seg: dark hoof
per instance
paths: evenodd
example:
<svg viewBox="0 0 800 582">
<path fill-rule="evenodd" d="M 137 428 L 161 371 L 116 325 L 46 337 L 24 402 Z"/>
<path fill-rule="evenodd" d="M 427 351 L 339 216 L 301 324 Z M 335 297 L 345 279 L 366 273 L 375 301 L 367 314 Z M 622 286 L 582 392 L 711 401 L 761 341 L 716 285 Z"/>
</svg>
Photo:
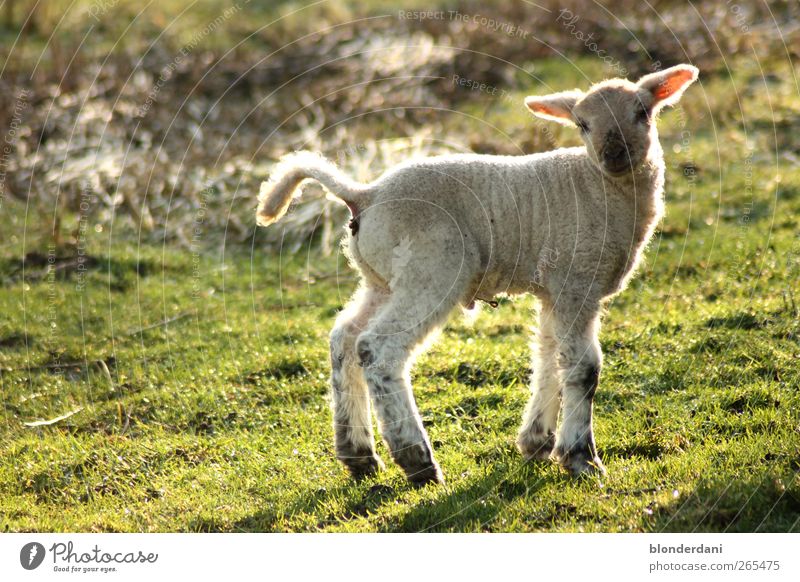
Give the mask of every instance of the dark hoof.
<svg viewBox="0 0 800 582">
<path fill-rule="evenodd" d="M 395 461 L 405 472 L 409 481 L 416 486 L 420 486 L 430 483 L 445 483 L 440 468 L 433 458 L 432 452 L 427 444 L 416 444 L 400 448 L 395 451 L 393 457 Z"/>
<path fill-rule="evenodd" d="M 531 435 L 532 434 L 519 435 L 516 442 L 518 449 L 526 460 L 546 460 L 551 456 L 555 443 L 555 436 L 552 432 L 547 434 L 543 434 Z"/>
<path fill-rule="evenodd" d="M 440 484 L 444 484 L 444 480 L 443 475 L 440 469 L 437 465 L 433 464 L 419 469 L 413 472 L 407 471 L 407 477 L 410 483 L 416 487 L 421 487 L 430 483 Z"/>
<path fill-rule="evenodd" d="M 352 476 L 355 480 L 359 481 L 376 474 L 380 471 L 385 469 L 383 462 L 377 455 L 359 457 L 351 457 L 344 459 L 340 459 L 346 466 Z"/>
<path fill-rule="evenodd" d="M 569 472 L 572 477 L 589 476 L 605 476 L 607 473 L 603 464 L 597 455 L 582 451 L 578 452 L 568 452 L 556 450 L 556 455 L 561 465 Z"/>
</svg>

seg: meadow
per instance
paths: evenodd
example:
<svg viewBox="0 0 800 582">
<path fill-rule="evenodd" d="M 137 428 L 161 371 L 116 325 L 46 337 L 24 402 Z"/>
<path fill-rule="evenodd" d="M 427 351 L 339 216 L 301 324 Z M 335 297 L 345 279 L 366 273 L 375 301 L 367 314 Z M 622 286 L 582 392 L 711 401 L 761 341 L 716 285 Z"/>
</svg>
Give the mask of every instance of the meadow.
<svg viewBox="0 0 800 582">
<path fill-rule="evenodd" d="M 164 221 L 155 205 L 150 229 L 142 212 L 126 212 L 126 202 L 92 202 L 92 211 L 42 198 L 10 193 L 0 206 L 0 394 L 0 531 L 197 532 L 657 532 L 661 531 L 800 532 L 800 130 L 797 63 L 772 55 L 760 60 L 744 52 L 703 70 L 679 108 L 664 113 L 658 124 L 667 161 L 666 215 L 630 288 L 609 304 L 601 337 L 605 362 L 595 402 L 596 437 L 609 476 L 572 479 L 554 463 L 524 463 L 513 443 L 528 393 L 533 298 L 502 299 L 497 309 L 484 308 L 474 322 L 454 313 L 437 343 L 419 359 L 413 374 L 416 398 L 447 482 L 442 486 L 411 487 L 392 463 L 379 475 L 355 484 L 333 455 L 327 333 L 359 280 L 336 245 L 346 219 L 341 209 L 325 206 L 318 191 L 296 204 L 312 216 L 294 231 L 279 224 L 268 231 L 254 228 L 255 193 L 276 155 L 287 149 L 279 131 L 260 152 L 248 148 L 266 135 L 262 127 L 242 127 L 233 135 L 249 165 L 216 157 L 223 174 L 207 206 L 166 206 Z M 522 107 L 524 95 L 574 88 L 615 74 L 597 55 L 574 48 L 575 56 L 537 55 L 487 83 L 503 88 L 502 98 L 484 91 L 459 92 L 448 72 L 426 89 L 448 101 L 444 111 L 354 117 L 352 130 L 330 131 L 331 119 L 309 139 L 307 126 L 291 127 L 305 139 L 368 179 L 402 156 L 446 149 L 524 153 L 577 143 L 577 132 L 536 122 Z M 365 153 L 382 141 L 401 145 L 364 162 Z M 196 193 L 207 176 L 193 178 L 196 167 L 179 167 Z M 338 101 L 320 106 L 330 117 L 340 110 Z M 154 106 L 171 107 L 167 88 Z M 15 182 L 35 182 L 36 167 Z M 430 130 L 415 141 L 406 129 Z M 47 102 L 33 99 L 29 107 L 40 111 Z M 387 461 L 390 455 L 380 441 L 377 452 Z M 301 35 L 287 24 L 284 35 Z M 135 143 L 145 153 L 155 146 Z"/>
</svg>

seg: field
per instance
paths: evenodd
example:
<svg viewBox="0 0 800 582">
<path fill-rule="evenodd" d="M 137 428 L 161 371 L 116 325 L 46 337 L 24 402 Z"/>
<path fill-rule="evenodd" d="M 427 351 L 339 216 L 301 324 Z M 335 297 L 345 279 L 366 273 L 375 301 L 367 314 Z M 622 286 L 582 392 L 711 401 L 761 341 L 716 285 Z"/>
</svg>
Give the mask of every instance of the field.
<svg viewBox="0 0 800 582">
<path fill-rule="evenodd" d="M 242 235 L 235 242 L 192 207 L 182 227 L 195 225 L 203 231 L 202 242 L 169 236 L 170 226 L 142 229 L 143 216 L 114 217 L 121 204 L 89 214 L 18 196 L 4 197 L 0 211 L 0 389 L 4 406 L 0 423 L 0 530 L 9 531 L 576 532 L 728 531 L 733 532 L 800 532 L 800 161 L 798 69 L 784 58 L 765 61 L 733 54 L 723 67 L 704 70 L 679 107 L 662 115 L 659 126 L 667 161 L 667 214 L 632 285 L 609 305 L 601 337 L 605 363 L 595 403 L 596 437 L 609 476 L 573 480 L 554 463 L 524 463 L 512 444 L 527 395 L 534 302 L 531 298 L 503 299 L 497 309 L 484 308 L 474 323 L 455 313 L 437 343 L 419 359 L 413 375 L 416 397 L 447 483 L 415 490 L 391 462 L 379 476 L 355 484 L 333 456 L 327 333 L 358 281 L 338 247 L 326 254 L 326 237 L 335 241 L 345 216 L 333 211 L 334 236 L 317 227 L 299 234 L 257 230 L 248 222 L 259 180 L 269 172 L 270 158 L 253 166 L 232 199 L 224 199 L 217 212 L 242 212 Z M 482 133 L 494 127 L 486 143 L 498 151 L 547 149 L 546 134 L 560 146 L 578 143 L 568 128 L 547 132 L 522 109 L 523 96 L 543 90 L 531 76 L 516 75 L 502 100 L 481 92 L 450 100 L 447 114 L 435 119 L 436 134 L 418 148 L 477 149 Z M 553 90 L 573 88 L 613 73 L 590 52 L 569 60 L 546 54 L 525 64 Z M 393 135 L 399 127 L 381 116 L 358 121 L 344 165 L 354 167 L 367 135 Z M 331 153 L 346 147 L 321 131 L 320 147 Z M 361 170 L 374 177 L 389 163 L 381 157 Z M 402 126 L 424 125 L 430 118 L 410 118 Z M 405 156 L 406 143 L 390 155 Z M 272 139 L 269 152 L 283 149 Z M 390 460 L 381 442 L 378 453 Z"/>
</svg>

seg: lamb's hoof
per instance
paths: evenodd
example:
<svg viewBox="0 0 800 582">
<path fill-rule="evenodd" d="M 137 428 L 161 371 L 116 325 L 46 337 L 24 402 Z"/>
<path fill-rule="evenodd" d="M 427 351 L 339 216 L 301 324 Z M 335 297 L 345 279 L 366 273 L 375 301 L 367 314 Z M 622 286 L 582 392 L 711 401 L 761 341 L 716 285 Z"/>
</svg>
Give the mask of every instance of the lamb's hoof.
<svg viewBox="0 0 800 582">
<path fill-rule="evenodd" d="M 572 477 L 589 476 L 605 476 L 607 473 L 605 468 L 599 457 L 595 454 L 590 454 L 583 451 L 563 451 L 556 449 L 556 456 L 560 464 L 569 472 Z"/>
<path fill-rule="evenodd" d="M 433 464 L 425 467 L 421 467 L 413 471 L 407 471 L 407 478 L 412 485 L 416 487 L 421 487 L 431 483 L 440 484 L 444 484 L 444 477 L 438 465 Z"/>
<path fill-rule="evenodd" d="M 421 486 L 430 483 L 436 483 L 443 484 L 444 480 L 440 468 L 434 459 L 431 451 L 428 445 L 419 443 L 396 448 L 393 455 L 395 461 L 404 471 L 409 481 L 416 486 Z"/>
<path fill-rule="evenodd" d="M 516 442 L 517 447 L 520 452 L 527 461 L 536 460 L 546 460 L 550 457 L 555 445 L 555 435 L 551 432 L 544 434 L 532 434 L 528 433 L 519 435 Z"/>
<path fill-rule="evenodd" d="M 376 474 L 385 469 L 384 462 L 376 455 L 354 458 L 342 459 L 351 475 L 357 482 Z"/>
</svg>

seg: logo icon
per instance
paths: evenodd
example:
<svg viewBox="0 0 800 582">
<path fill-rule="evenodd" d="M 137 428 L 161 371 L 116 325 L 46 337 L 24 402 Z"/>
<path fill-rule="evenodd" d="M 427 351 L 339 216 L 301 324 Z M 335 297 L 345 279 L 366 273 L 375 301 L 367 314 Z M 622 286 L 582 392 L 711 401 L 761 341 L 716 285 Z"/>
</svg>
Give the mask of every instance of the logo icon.
<svg viewBox="0 0 800 582">
<path fill-rule="evenodd" d="M 23 568 L 27 570 L 33 570 L 40 566 L 45 557 L 45 549 L 43 545 L 37 542 L 30 542 L 23 546 L 20 552 L 20 562 Z"/>
</svg>

